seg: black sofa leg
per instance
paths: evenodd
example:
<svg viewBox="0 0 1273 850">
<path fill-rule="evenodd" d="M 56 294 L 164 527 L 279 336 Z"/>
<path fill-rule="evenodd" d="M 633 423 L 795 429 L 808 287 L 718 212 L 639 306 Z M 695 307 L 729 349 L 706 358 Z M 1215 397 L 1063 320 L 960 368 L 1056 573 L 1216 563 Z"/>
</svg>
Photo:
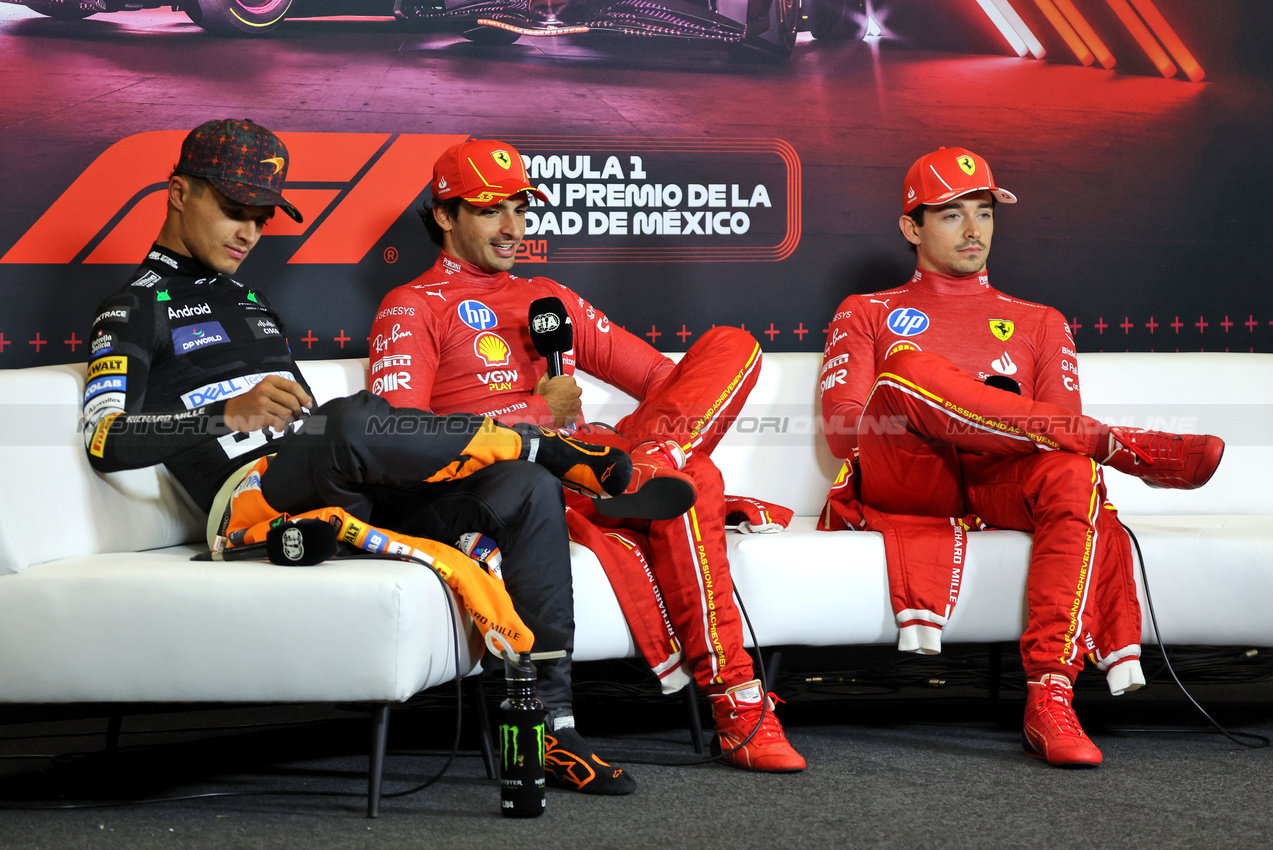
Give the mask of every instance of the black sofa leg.
<svg viewBox="0 0 1273 850">
<path fill-rule="evenodd" d="M 471 698 L 476 706 L 478 721 L 479 741 L 482 759 L 488 779 L 498 779 L 494 744 L 481 674 L 468 678 Z"/>
<path fill-rule="evenodd" d="M 1001 644 L 992 644 L 989 648 L 989 657 L 988 662 L 989 674 L 988 681 L 989 699 L 993 701 L 998 699 L 1000 694 L 1003 648 Z"/>
<path fill-rule="evenodd" d="M 390 708 L 388 704 L 373 705 L 371 712 L 372 723 L 367 818 L 378 818 L 383 775 L 383 770 L 386 750 Z"/>
<path fill-rule="evenodd" d="M 688 715 L 688 720 L 693 746 L 696 753 L 701 756 L 706 753 L 702 724 L 698 706 L 697 689 L 692 681 L 682 689 L 685 699 Z"/>
<path fill-rule="evenodd" d="M 765 680 L 763 687 L 768 691 L 774 691 L 780 674 L 783 655 L 782 650 L 771 650 L 764 662 Z"/>
<path fill-rule="evenodd" d="M 123 712 L 117 709 L 111 711 L 108 718 L 108 724 L 106 733 L 105 752 L 114 754 L 117 751 L 122 727 Z"/>
</svg>

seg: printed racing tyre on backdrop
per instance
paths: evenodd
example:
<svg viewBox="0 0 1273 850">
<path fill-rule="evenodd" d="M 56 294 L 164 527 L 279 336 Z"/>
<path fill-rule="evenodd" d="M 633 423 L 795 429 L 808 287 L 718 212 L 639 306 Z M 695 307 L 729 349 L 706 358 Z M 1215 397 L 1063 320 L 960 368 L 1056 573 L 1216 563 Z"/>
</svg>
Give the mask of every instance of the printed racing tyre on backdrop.
<svg viewBox="0 0 1273 850">
<path fill-rule="evenodd" d="M 96 13 L 95 11 L 86 11 L 81 8 L 77 0 L 67 0 L 63 3 L 56 0 L 23 0 L 23 5 L 35 12 L 59 20 L 80 20 Z"/>
<path fill-rule="evenodd" d="M 848 14 L 848 0 L 806 0 L 809 4 L 808 10 L 809 30 L 814 38 L 820 40 L 845 40 L 854 37 L 853 21 Z"/>
<path fill-rule="evenodd" d="M 497 27 L 479 25 L 461 31 L 461 36 L 468 40 L 481 45 L 504 45 L 511 44 L 519 40 L 521 34 Z"/>
<path fill-rule="evenodd" d="M 749 0 L 746 30 L 741 46 L 745 56 L 752 58 L 759 54 L 775 61 L 784 61 L 789 58 L 794 48 L 800 17 L 800 0 Z"/>
<path fill-rule="evenodd" d="M 233 36 L 255 36 L 267 34 L 281 24 L 294 0 L 186 0 L 182 6 L 188 17 L 205 31 L 218 35 Z"/>
</svg>

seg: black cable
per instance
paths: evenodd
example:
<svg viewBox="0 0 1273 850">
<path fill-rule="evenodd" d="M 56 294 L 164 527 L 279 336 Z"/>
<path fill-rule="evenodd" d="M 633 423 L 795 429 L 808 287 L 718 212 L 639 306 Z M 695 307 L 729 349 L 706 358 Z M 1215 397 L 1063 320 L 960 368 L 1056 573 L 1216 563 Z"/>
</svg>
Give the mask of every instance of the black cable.
<svg viewBox="0 0 1273 850">
<path fill-rule="evenodd" d="M 285 789 L 212 792 L 137 800 L 60 804 L 11 805 L 0 802 L 0 810 L 61 810 L 121 807 L 187 801 L 210 798 L 229 797 L 282 796 L 352 798 L 366 799 L 368 794 L 360 792 L 322 791 L 305 791 Z M 447 771 L 457 755 L 461 735 L 462 713 L 462 683 L 464 675 L 461 665 L 459 646 L 463 638 L 455 614 L 454 606 L 448 603 L 447 608 L 455 640 L 453 658 L 455 666 L 456 710 L 456 729 L 452 748 L 447 760 L 437 774 L 420 785 L 401 791 L 381 794 L 381 799 L 409 796 L 427 788 L 439 780 Z M 442 585 L 450 602 L 450 591 L 442 577 L 423 560 L 410 556 L 374 556 L 386 560 L 403 560 L 423 565 Z"/>
<path fill-rule="evenodd" d="M 1143 554 L 1136 535 L 1126 524 L 1119 520 L 1120 524 L 1127 532 L 1135 548 L 1140 567 L 1147 605 L 1154 631 L 1166 668 L 1180 690 L 1209 723 L 1223 735 L 1238 745 L 1249 748 L 1263 748 L 1271 745 L 1268 737 L 1252 733 L 1240 732 L 1231 733 L 1212 718 L 1208 712 L 1197 702 L 1178 677 L 1171 663 L 1167 649 L 1157 622 L 1149 585 Z M 1258 743 L 1248 743 L 1238 738 L 1251 739 Z"/>
<path fill-rule="evenodd" d="M 744 605 L 735 585 L 734 595 L 744 618 L 756 652 L 761 692 L 761 714 L 755 726 L 743 741 L 736 746 L 705 758 L 683 761 L 668 762 L 623 758 L 624 763 L 671 767 L 692 767 L 716 762 L 744 749 L 765 723 L 769 709 L 769 691 L 766 672 L 764 667 L 762 650 Z"/>
</svg>

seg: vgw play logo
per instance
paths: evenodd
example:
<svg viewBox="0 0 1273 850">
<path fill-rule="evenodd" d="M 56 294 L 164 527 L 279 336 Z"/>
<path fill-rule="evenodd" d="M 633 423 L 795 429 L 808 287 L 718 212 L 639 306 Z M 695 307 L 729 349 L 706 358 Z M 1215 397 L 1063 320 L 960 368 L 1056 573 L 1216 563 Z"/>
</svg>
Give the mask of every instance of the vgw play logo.
<svg viewBox="0 0 1273 850">
<path fill-rule="evenodd" d="M 469 138 L 465 135 L 279 132 L 291 158 L 286 195 L 301 210 L 306 224 L 298 224 L 285 216 L 276 216 L 266 227 L 264 236 L 307 237 L 288 262 L 306 264 L 351 264 L 360 262 L 425 188 L 432 175 L 432 165 L 443 150 Z M 136 264 L 145 254 L 165 216 L 167 179 L 179 155 L 185 131 L 151 131 L 128 136 L 104 151 L 0 259 L 1 264 Z"/>
</svg>

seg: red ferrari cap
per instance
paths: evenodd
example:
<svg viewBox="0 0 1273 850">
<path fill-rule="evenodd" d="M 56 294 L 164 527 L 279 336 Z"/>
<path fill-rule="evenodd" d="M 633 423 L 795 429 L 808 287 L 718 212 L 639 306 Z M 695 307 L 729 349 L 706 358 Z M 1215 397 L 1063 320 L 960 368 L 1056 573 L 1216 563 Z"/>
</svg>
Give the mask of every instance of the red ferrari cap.
<svg viewBox="0 0 1273 850">
<path fill-rule="evenodd" d="M 455 145 L 443 152 L 436 162 L 431 186 L 433 197 L 440 199 L 460 198 L 475 206 L 483 207 L 493 205 L 513 195 L 525 191 L 546 202 L 548 197 L 531 185 L 521 156 L 511 145 L 495 140 L 474 140 Z"/>
<path fill-rule="evenodd" d="M 1018 200 L 1012 193 L 995 185 L 988 163 L 980 156 L 966 149 L 943 147 L 918 159 L 909 169 L 904 182 L 903 212 L 908 213 L 922 204 L 931 205 L 942 204 L 971 192 L 989 190 L 999 201 L 1010 204 Z"/>
<path fill-rule="evenodd" d="M 206 179 L 230 199 L 249 206 L 279 206 L 298 223 L 302 221 L 301 213 L 280 194 L 287 176 L 288 151 L 276 135 L 250 120 L 223 119 L 206 122 L 190 132 L 183 141 L 177 171 Z"/>
</svg>

